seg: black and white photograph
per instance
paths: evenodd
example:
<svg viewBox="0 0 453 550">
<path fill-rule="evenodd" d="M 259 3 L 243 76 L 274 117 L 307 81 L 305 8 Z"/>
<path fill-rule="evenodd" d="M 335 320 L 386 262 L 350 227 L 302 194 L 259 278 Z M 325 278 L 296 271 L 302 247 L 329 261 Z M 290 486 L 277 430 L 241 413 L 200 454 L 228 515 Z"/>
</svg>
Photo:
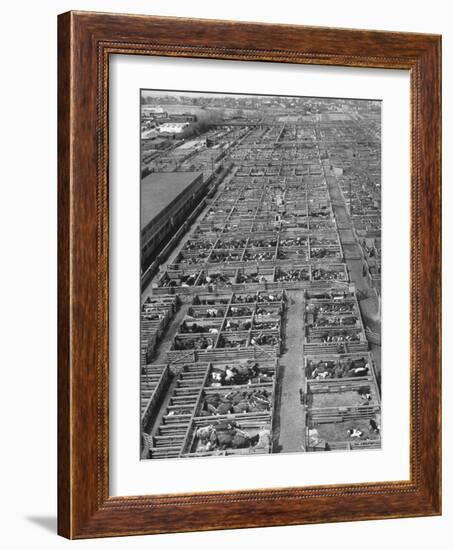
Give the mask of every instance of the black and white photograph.
<svg viewBox="0 0 453 550">
<path fill-rule="evenodd" d="M 140 333 L 140 455 L 142 459 L 166 459 L 328 451 L 355 451 L 381 448 L 381 100 L 260 95 L 140 89 L 140 203 L 141 292 Z"/>
</svg>

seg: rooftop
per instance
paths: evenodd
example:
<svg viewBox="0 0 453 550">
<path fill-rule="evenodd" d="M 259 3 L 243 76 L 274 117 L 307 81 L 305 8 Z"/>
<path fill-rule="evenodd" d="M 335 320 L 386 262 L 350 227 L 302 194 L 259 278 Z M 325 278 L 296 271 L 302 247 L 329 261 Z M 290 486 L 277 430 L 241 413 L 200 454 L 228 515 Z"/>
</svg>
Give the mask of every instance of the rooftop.
<svg viewBox="0 0 453 550">
<path fill-rule="evenodd" d="M 186 189 L 202 172 L 162 172 L 160 173 L 152 173 L 142 179 L 141 184 L 141 230 Z"/>
</svg>

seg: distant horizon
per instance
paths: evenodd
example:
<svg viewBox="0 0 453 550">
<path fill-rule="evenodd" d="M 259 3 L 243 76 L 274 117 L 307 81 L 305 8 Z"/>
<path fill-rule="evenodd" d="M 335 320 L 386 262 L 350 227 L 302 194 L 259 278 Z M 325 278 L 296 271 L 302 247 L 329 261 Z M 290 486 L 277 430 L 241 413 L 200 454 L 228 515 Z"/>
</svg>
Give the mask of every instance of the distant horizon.
<svg viewBox="0 0 453 550">
<path fill-rule="evenodd" d="M 339 97 L 317 96 L 291 95 L 279 94 L 238 93 L 228 92 L 214 92 L 183 90 L 175 90 L 155 89 L 141 88 L 140 93 L 142 98 L 150 97 L 155 98 L 166 96 L 173 97 L 192 96 L 208 98 L 217 97 L 227 97 L 242 98 L 246 97 L 265 98 L 273 97 L 276 98 L 289 98 L 310 100 L 341 101 L 354 102 L 365 101 L 371 103 L 382 103 L 382 99 L 358 98 Z"/>
</svg>

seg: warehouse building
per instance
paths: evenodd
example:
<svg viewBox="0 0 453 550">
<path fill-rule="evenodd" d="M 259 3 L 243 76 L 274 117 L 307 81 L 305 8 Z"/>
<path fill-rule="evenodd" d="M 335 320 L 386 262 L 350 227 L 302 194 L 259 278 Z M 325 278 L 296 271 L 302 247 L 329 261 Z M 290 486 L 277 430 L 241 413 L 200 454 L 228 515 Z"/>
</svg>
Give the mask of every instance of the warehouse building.
<svg viewBox="0 0 453 550">
<path fill-rule="evenodd" d="M 204 193 L 204 181 L 202 172 L 169 172 L 165 173 L 152 173 L 142 179 L 141 186 L 141 245 L 142 251 L 141 262 L 142 272 L 146 270 L 152 260 L 182 223 L 189 212 L 191 212 Z"/>
</svg>

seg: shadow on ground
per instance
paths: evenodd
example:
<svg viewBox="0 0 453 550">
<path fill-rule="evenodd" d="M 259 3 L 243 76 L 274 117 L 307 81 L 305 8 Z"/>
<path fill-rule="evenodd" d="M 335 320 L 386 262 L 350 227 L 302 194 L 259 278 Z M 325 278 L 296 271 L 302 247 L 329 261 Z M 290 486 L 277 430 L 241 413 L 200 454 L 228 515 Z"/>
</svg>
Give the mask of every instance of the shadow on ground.
<svg viewBox="0 0 453 550">
<path fill-rule="evenodd" d="M 29 516 L 25 519 L 45 530 L 53 533 L 57 533 L 57 520 L 56 516 Z"/>
</svg>

